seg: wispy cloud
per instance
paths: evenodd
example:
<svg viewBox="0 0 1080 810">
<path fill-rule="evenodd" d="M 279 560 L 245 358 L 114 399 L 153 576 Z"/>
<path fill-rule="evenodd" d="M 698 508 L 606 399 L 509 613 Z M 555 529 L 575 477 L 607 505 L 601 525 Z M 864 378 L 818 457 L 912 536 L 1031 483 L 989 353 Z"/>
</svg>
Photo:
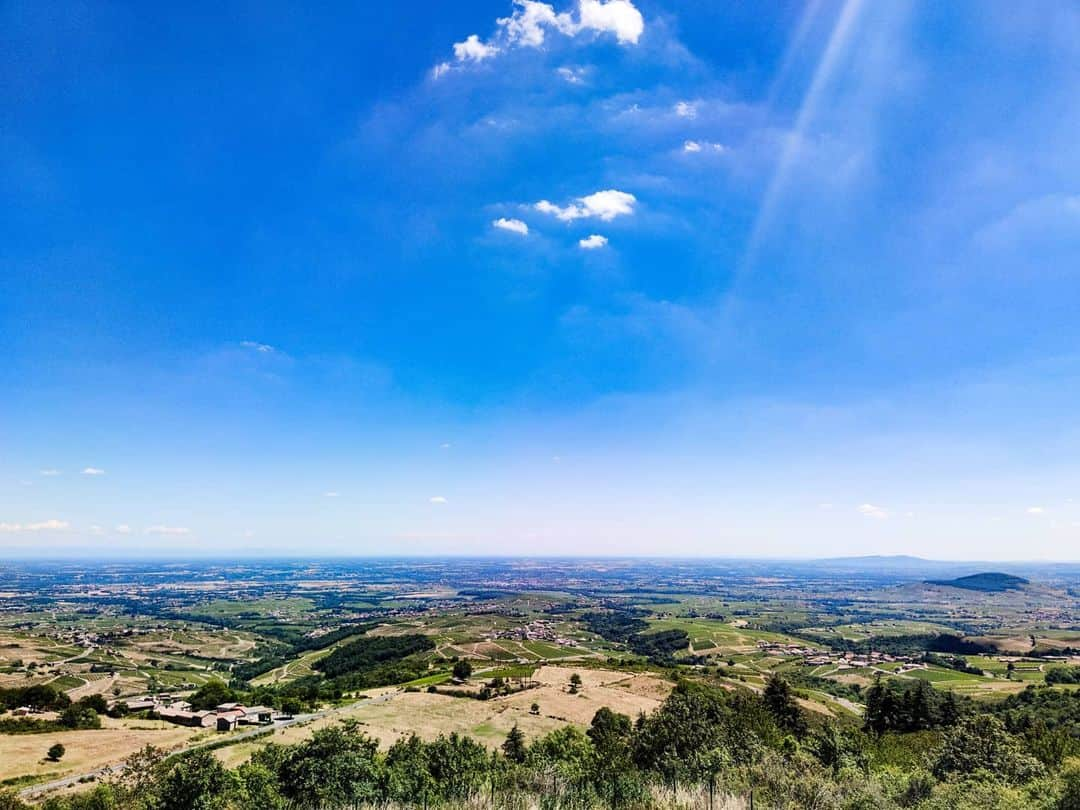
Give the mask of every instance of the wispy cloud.
<svg viewBox="0 0 1080 810">
<path fill-rule="evenodd" d="M 447 497 L 442 496 L 434 496 L 428 499 L 430 503 L 440 505 L 448 503 Z"/>
<path fill-rule="evenodd" d="M 0 533 L 21 533 L 55 531 L 62 531 L 70 528 L 70 524 L 66 521 L 54 519 L 44 521 L 24 524 L 14 523 L 0 523 Z"/>
<path fill-rule="evenodd" d="M 272 345 L 249 340 L 244 340 L 239 343 L 242 347 L 259 353 L 266 354 L 274 353 L 276 350 Z"/>
<path fill-rule="evenodd" d="M 727 147 L 720 143 L 710 142 L 705 142 L 694 140 L 686 140 L 683 145 L 683 151 L 687 153 L 700 153 L 706 150 L 716 153 L 722 153 L 727 151 Z"/>
<path fill-rule="evenodd" d="M 519 234 L 523 236 L 528 235 L 529 231 L 528 225 L 523 220 L 512 218 L 498 218 L 492 222 L 492 226 L 497 229 L 503 230 Z"/>
<path fill-rule="evenodd" d="M 106 474 L 106 471 L 104 469 L 93 467 L 85 467 L 81 472 L 82 475 L 91 476 L 101 476 Z"/>
<path fill-rule="evenodd" d="M 583 84 L 585 80 L 586 70 L 582 67 L 560 66 L 556 71 L 558 75 L 568 83 L 573 84 Z"/>
<path fill-rule="evenodd" d="M 177 527 L 162 525 L 155 525 L 147 528 L 146 533 L 151 535 L 172 536 L 182 536 L 191 534 L 189 527 Z"/>
<path fill-rule="evenodd" d="M 858 507 L 859 513 L 868 518 L 880 520 L 888 518 L 889 514 L 884 508 L 868 503 L 864 503 Z"/>
<path fill-rule="evenodd" d="M 608 189 L 578 198 L 567 206 L 558 206 L 545 199 L 535 203 L 534 208 L 539 212 L 554 216 L 558 219 L 569 222 L 580 219 L 597 218 L 603 221 L 610 221 L 619 216 L 633 214 L 637 199 L 633 194 L 615 189 Z"/>
<path fill-rule="evenodd" d="M 1030 515 L 1037 516 L 1044 515 L 1045 511 L 1043 507 L 1035 506 L 1026 508 L 1026 513 Z"/>
<path fill-rule="evenodd" d="M 324 493 L 323 492 L 323 496 L 327 498 L 336 498 L 340 497 L 340 493 L 336 491 L 328 491 Z"/>
<path fill-rule="evenodd" d="M 679 101 L 674 106 L 674 110 L 677 116 L 682 118 L 693 119 L 697 118 L 697 105 L 694 103 L 686 101 Z"/>
<path fill-rule="evenodd" d="M 115 527 L 115 531 L 120 534 L 130 534 L 132 531 L 131 527 L 127 524 L 119 524 Z"/>
</svg>

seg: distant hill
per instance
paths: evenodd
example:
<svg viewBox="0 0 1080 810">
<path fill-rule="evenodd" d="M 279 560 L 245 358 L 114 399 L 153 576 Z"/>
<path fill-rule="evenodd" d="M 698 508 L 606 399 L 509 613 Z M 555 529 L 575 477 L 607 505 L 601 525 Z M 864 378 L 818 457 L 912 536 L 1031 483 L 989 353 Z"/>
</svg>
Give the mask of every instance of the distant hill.
<svg viewBox="0 0 1080 810">
<path fill-rule="evenodd" d="M 1018 576 L 996 572 L 984 572 L 961 577 L 949 580 L 927 580 L 928 584 L 951 587 L 984 592 L 1001 592 L 1020 589 L 1029 584 L 1029 580 Z"/>
</svg>

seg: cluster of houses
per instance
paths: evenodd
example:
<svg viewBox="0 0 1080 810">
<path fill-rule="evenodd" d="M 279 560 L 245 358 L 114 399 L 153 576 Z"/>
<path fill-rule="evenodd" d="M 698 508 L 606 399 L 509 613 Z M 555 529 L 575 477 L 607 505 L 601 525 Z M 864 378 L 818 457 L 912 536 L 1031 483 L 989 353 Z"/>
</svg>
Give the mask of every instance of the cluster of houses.
<svg viewBox="0 0 1080 810">
<path fill-rule="evenodd" d="M 916 656 L 891 654 L 875 651 L 863 653 L 826 651 L 795 644 L 782 644 L 764 641 L 758 641 L 757 645 L 760 650 L 769 654 L 799 657 L 805 665 L 813 667 L 831 665 L 841 669 L 874 667 L 886 664 L 902 664 L 896 671 L 902 673 L 916 669 L 925 669 L 926 665 Z"/>
<path fill-rule="evenodd" d="M 270 725 L 273 721 L 273 709 L 263 706 L 247 707 L 237 703 L 225 703 L 207 711 L 194 711 L 190 703 L 181 699 L 173 700 L 170 695 L 163 694 L 157 696 L 125 700 L 130 712 L 153 711 L 160 719 L 179 725 L 193 727 L 214 728 L 218 731 L 232 731 L 239 725 Z"/>
<path fill-rule="evenodd" d="M 536 619 L 526 624 L 503 630 L 495 630 L 488 634 L 488 639 L 507 639 L 521 641 L 545 641 L 564 646 L 574 647 L 578 646 L 578 642 L 574 639 L 565 636 L 559 633 L 553 623 L 543 619 Z"/>
</svg>

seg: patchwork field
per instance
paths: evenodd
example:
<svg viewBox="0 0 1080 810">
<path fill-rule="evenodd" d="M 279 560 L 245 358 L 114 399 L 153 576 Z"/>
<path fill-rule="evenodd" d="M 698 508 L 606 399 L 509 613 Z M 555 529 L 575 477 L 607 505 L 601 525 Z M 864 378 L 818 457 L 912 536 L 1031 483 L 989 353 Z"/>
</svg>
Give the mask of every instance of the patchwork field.
<svg viewBox="0 0 1080 810">
<path fill-rule="evenodd" d="M 649 621 L 649 632 L 669 630 L 683 630 L 690 636 L 691 652 L 699 654 L 747 653 L 758 650 L 757 641 L 763 641 L 784 644 L 805 644 L 799 640 L 779 633 L 751 629 L 738 622 L 728 622 L 715 619 L 693 618 L 662 618 Z"/>
</svg>

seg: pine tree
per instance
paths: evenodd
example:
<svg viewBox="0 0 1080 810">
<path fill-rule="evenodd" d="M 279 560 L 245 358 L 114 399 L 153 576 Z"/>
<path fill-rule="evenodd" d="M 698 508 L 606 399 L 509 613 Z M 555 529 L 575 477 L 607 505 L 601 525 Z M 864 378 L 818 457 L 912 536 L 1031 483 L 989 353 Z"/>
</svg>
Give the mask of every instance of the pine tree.
<svg viewBox="0 0 1080 810">
<path fill-rule="evenodd" d="M 525 742 L 525 737 L 523 733 L 516 723 L 508 734 L 502 746 L 502 750 L 507 759 L 516 763 L 522 763 L 525 761 L 527 752 Z"/>
</svg>

